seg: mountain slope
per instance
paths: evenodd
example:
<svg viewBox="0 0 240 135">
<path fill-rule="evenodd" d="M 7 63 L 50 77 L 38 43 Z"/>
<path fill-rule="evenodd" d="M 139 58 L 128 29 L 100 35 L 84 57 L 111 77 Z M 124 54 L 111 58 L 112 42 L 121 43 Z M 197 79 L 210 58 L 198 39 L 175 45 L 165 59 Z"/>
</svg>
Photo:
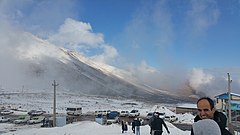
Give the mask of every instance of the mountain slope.
<svg viewBox="0 0 240 135">
<path fill-rule="evenodd" d="M 175 103 L 181 101 L 185 101 L 189 100 L 172 95 L 166 91 L 159 90 L 139 83 L 136 79 L 132 78 L 130 74 L 105 64 L 95 62 L 82 56 L 76 52 L 69 51 L 63 48 L 59 48 L 52 44 L 36 37 L 28 33 L 13 33 L 9 32 L 7 36 L 3 35 L 7 39 L 5 43 L 9 56 L 0 59 L 4 61 L 4 67 L 0 70 L 4 76 L 1 80 L 3 87 L 10 89 L 44 89 L 48 92 L 53 90 L 51 83 L 55 80 L 59 83 L 58 91 L 68 91 L 82 94 L 97 95 L 122 97 L 142 99 L 142 100 L 160 102 Z"/>
</svg>

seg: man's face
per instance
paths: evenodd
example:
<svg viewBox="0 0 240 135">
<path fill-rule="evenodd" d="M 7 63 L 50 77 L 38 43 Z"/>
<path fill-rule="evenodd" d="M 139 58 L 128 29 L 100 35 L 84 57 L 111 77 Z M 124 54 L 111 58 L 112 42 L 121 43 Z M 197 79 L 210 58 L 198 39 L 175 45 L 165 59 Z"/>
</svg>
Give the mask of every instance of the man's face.
<svg viewBox="0 0 240 135">
<path fill-rule="evenodd" d="M 202 100 L 200 100 L 197 105 L 198 110 L 198 114 L 201 119 L 213 119 L 215 110 L 214 108 L 212 109 L 211 110 L 210 103 L 209 104 L 208 100 L 204 99 Z"/>
</svg>

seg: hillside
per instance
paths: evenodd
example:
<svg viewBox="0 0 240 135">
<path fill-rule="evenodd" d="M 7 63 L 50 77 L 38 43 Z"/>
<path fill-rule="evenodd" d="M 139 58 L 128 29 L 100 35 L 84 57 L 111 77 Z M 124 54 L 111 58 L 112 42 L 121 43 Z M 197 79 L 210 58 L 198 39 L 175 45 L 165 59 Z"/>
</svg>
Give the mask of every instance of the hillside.
<svg viewBox="0 0 240 135">
<path fill-rule="evenodd" d="M 1 61 L 4 61 L 4 64 L 1 68 L 1 89 L 14 90 L 44 90 L 47 92 L 52 90 L 52 83 L 55 79 L 59 85 L 58 90 L 63 92 L 66 91 L 74 92 L 78 94 L 98 95 L 119 97 L 132 98 L 156 102 L 175 103 L 181 101 L 191 101 L 191 99 L 175 96 L 166 91 L 157 89 L 146 85 L 139 82 L 127 72 L 105 64 L 96 62 L 74 51 L 70 51 L 67 49 L 58 47 L 44 40 L 38 38 L 29 33 L 18 33 L 6 32 L 7 36 L 1 35 L 7 39 L 5 43 L 7 47 L 5 50 L 9 51 L 9 55 L 1 57 Z"/>
</svg>

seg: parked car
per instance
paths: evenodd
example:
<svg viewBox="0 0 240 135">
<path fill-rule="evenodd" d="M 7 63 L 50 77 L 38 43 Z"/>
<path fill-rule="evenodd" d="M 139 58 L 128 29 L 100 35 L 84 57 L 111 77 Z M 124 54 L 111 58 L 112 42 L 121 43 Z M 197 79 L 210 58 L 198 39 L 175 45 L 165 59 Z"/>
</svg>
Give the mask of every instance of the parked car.
<svg viewBox="0 0 240 135">
<path fill-rule="evenodd" d="M 165 115 L 166 117 L 165 113 L 162 113 L 158 112 L 160 118 L 165 119 Z"/>
<path fill-rule="evenodd" d="M 107 116 L 106 124 L 107 122 L 107 124 L 118 123 L 119 119 L 119 114 L 121 114 L 117 111 L 111 111 Z"/>
<path fill-rule="evenodd" d="M 78 116 L 82 114 L 82 108 L 80 107 L 68 107 L 66 110 L 68 115 L 73 115 Z"/>
<path fill-rule="evenodd" d="M 129 115 L 129 111 L 123 111 L 125 110 L 121 111 L 120 112 L 119 116 L 122 117 L 130 116 Z"/>
<path fill-rule="evenodd" d="M 147 120 L 151 119 L 153 117 L 154 113 L 155 112 L 149 112 L 146 117 Z"/>
<path fill-rule="evenodd" d="M 32 124 L 41 123 L 44 119 L 46 117 L 42 116 L 35 116 L 31 118 L 28 122 L 28 124 Z"/>
<path fill-rule="evenodd" d="M 106 121 L 106 122 L 108 125 L 114 123 L 118 123 L 119 121 L 119 117 L 114 117 L 116 118 L 108 118 Z"/>
<path fill-rule="evenodd" d="M 45 111 L 36 110 L 32 110 L 28 112 L 28 114 L 33 116 L 37 116 L 41 115 L 45 113 Z"/>
<path fill-rule="evenodd" d="M 95 116 L 100 115 L 106 116 L 107 115 L 112 111 L 109 110 L 105 110 L 101 111 L 95 111 Z"/>
<path fill-rule="evenodd" d="M 102 110 L 102 115 L 107 115 L 112 111 L 108 110 L 104 110 L 103 112 Z"/>
<path fill-rule="evenodd" d="M 14 123 L 17 124 L 26 123 L 30 120 L 30 116 L 28 115 L 21 115 L 23 116 L 19 116 L 18 119 L 14 120 Z"/>
<path fill-rule="evenodd" d="M 7 118 L 3 116 L 0 117 L 0 122 L 9 122 L 10 120 L 10 118 Z"/>
<path fill-rule="evenodd" d="M 129 117 L 136 117 L 140 115 L 140 112 L 137 110 L 133 110 L 129 113 Z"/>
<path fill-rule="evenodd" d="M 111 111 L 107 116 L 107 118 L 113 118 L 118 117 L 120 113 L 117 111 Z"/>
<path fill-rule="evenodd" d="M 165 116 L 165 120 L 171 122 L 177 121 L 178 119 L 176 116 L 172 115 L 170 116 Z"/>
<path fill-rule="evenodd" d="M 103 111 L 95 111 L 95 114 L 94 112 L 95 116 L 99 115 L 103 115 L 102 114 Z"/>
<path fill-rule="evenodd" d="M 4 110 L 0 112 L 1 115 L 8 115 L 14 113 L 12 110 Z"/>
<path fill-rule="evenodd" d="M 165 113 L 156 112 L 149 112 L 146 117 L 147 120 L 148 118 L 148 120 L 152 118 L 150 117 L 154 117 L 152 116 L 156 113 L 158 114 L 160 118 L 165 119 Z"/>
</svg>

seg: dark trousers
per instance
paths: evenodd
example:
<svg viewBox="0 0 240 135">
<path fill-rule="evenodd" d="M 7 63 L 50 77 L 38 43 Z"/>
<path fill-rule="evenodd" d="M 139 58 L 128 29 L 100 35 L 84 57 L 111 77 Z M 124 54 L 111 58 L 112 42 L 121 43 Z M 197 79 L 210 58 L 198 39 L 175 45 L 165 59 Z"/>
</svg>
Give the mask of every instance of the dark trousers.
<svg viewBox="0 0 240 135">
<path fill-rule="evenodd" d="M 152 135 L 162 135 L 163 131 L 159 130 L 152 130 Z"/>
<path fill-rule="evenodd" d="M 135 127 L 133 125 L 132 128 L 133 133 L 135 133 Z"/>
</svg>

